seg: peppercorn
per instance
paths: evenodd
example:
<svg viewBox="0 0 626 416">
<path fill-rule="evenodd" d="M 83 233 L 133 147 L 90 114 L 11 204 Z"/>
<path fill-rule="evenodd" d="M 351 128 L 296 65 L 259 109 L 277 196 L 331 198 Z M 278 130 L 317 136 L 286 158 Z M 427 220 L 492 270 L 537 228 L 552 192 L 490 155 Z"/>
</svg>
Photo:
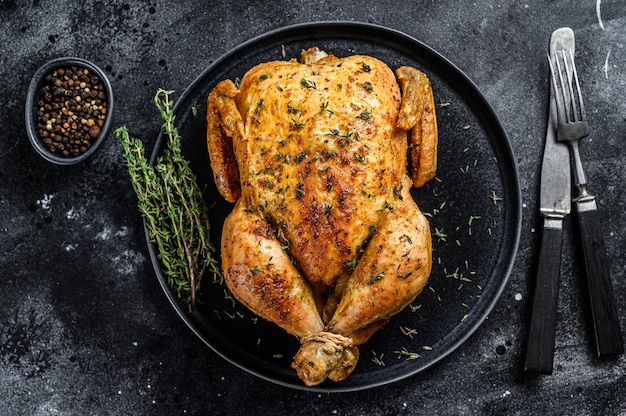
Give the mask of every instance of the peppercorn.
<svg viewBox="0 0 626 416">
<path fill-rule="evenodd" d="M 97 75 L 91 73 L 89 69 L 73 65 L 55 69 L 44 78 L 44 83 L 39 92 L 39 98 L 37 102 L 37 129 L 42 142 L 50 152 L 58 155 L 70 157 L 77 156 L 86 152 L 95 142 L 98 138 L 107 115 L 107 97 L 104 85 Z"/>
<path fill-rule="evenodd" d="M 100 133 L 101 129 L 97 126 L 94 126 L 89 129 L 89 136 L 92 138 L 97 138 Z"/>
</svg>

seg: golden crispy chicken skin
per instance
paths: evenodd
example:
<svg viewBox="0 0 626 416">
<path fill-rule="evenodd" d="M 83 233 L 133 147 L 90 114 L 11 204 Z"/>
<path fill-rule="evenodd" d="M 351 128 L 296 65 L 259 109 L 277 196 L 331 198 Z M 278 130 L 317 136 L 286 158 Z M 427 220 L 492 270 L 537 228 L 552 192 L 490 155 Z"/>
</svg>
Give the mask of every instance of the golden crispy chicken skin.
<svg viewBox="0 0 626 416">
<path fill-rule="evenodd" d="M 432 252 L 429 224 L 409 193 L 411 185 L 421 186 L 434 177 L 436 168 L 437 129 L 433 95 L 428 78 L 414 67 L 400 67 L 395 75 L 386 64 L 376 58 L 360 55 L 338 58 L 313 48 L 303 52 L 300 61 L 276 61 L 259 64 L 247 72 L 237 88 L 231 80 L 220 81 L 207 98 L 207 144 L 216 185 L 224 198 L 237 204 L 224 223 L 221 246 L 222 267 L 227 285 L 235 297 L 255 313 L 298 337 L 302 344 L 291 365 L 306 385 L 316 385 L 328 378 L 336 381 L 346 379 L 357 364 L 359 346 L 421 292 L 431 272 Z"/>
</svg>

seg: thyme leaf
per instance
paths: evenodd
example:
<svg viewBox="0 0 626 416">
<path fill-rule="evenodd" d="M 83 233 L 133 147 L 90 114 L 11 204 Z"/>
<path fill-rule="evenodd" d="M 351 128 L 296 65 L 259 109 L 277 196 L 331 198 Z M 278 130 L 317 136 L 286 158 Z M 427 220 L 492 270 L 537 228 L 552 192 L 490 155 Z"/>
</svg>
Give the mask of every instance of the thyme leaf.
<svg viewBox="0 0 626 416">
<path fill-rule="evenodd" d="M 300 84 L 307 88 L 309 88 L 316 89 L 316 85 L 315 81 L 309 80 L 305 78 L 302 78 L 300 82 Z"/>
</svg>

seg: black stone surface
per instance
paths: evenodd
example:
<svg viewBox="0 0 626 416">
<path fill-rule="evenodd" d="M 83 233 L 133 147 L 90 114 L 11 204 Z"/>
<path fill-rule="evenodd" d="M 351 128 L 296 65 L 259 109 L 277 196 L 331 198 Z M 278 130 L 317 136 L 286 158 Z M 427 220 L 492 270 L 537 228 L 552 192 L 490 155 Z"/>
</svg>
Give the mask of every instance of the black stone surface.
<svg viewBox="0 0 626 416">
<path fill-rule="evenodd" d="M 540 227 L 537 202 L 539 172 L 546 122 L 548 71 L 545 56 L 551 32 L 561 26 L 573 27 L 577 40 L 577 60 L 593 134 L 580 145 L 591 188 L 598 196 L 622 332 L 626 334 L 626 199 L 623 194 L 626 114 L 626 6 L 619 0 L 586 2 L 529 0 L 413 1 L 391 6 L 384 2 L 285 2 L 109 1 L 0 1 L 0 90 L 3 96 L 0 117 L 0 377 L 1 415 L 254 415 L 258 414 L 401 415 L 480 415 L 485 414 L 626 415 L 626 364 L 623 357 L 601 361 L 593 357 L 582 258 L 575 217 L 566 219 L 556 341 L 555 370 L 552 376 L 522 375 L 521 367 Z M 325 394 L 294 391 L 262 381 L 224 361 L 198 340 L 173 311 L 156 280 L 145 245 L 141 221 L 118 143 L 112 137 L 93 158 L 77 166 L 53 166 L 39 157 L 28 142 L 23 121 L 24 102 L 30 77 L 46 60 L 66 55 L 88 58 L 106 71 L 116 94 L 115 125 L 125 125 L 151 149 L 162 124 L 150 101 L 159 86 L 181 92 L 212 62 L 238 44 L 267 31 L 287 25 L 320 20 L 348 20 L 375 23 L 408 33 L 442 53 L 471 77 L 498 113 L 516 154 L 524 201 L 521 242 L 510 282 L 489 318 L 466 343 L 438 365 L 408 380 L 367 391 L 345 394 Z"/>
</svg>

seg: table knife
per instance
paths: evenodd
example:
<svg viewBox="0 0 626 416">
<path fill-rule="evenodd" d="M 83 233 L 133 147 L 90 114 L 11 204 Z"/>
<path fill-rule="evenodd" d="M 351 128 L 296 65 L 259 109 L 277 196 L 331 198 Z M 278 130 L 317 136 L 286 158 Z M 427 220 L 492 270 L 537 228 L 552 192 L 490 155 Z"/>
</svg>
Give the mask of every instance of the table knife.
<svg viewBox="0 0 626 416">
<path fill-rule="evenodd" d="M 524 371 L 552 374 L 553 364 L 561 253 L 563 224 L 564 218 L 571 212 L 571 179 L 569 150 L 566 144 L 558 142 L 556 132 L 557 118 L 552 85 L 550 89 L 549 112 L 541 171 L 539 203 L 543 225 L 537 272 L 535 278 L 531 309 L 531 317 L 525 354 Z M 574 50 L 574 35 L 570 28 L 562 28 L 553 32 L 550 41 L 550 53 L 565 48 Z"/>
</svg>

